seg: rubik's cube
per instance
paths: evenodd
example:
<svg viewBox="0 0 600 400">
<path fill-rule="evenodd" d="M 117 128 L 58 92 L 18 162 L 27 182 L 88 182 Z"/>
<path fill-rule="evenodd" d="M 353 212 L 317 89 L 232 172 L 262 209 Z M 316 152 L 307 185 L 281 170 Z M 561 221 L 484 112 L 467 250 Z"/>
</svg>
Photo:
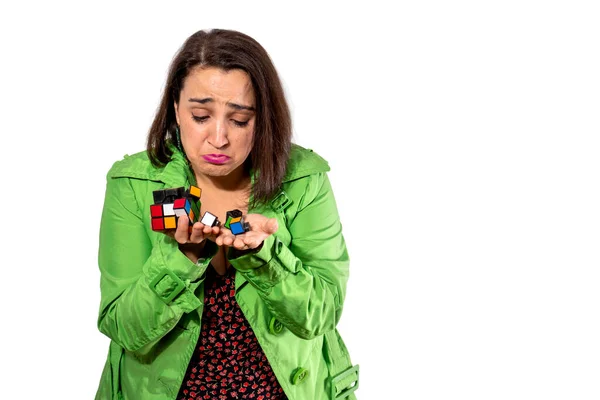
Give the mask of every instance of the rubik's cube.
<svg viewBox="0 0 600 400">
<path fill-rule="evenodd" d="M 227 211 L 226 216 L 226 221 L 224 227 L 229 228 L 234 235 L 241 234 L 247 232 L 250 228 L 249 224 L 243 220 L 243 216 L 241 211 L 237 209 L 233 210 Z"/>
<path fill-rule="evenodd" d="M 190 226 L 198 220 L 201 202 L 200 203 L 201 189 L 193 185 L 186 189 L 183 187 L 164 189 L 153 191 L 154 204 L 150 206 L 152 231 L 162 231 L 176 228 L 178 217 L 184 215 L 188 216 L 190 222 Z"/>
</svg>

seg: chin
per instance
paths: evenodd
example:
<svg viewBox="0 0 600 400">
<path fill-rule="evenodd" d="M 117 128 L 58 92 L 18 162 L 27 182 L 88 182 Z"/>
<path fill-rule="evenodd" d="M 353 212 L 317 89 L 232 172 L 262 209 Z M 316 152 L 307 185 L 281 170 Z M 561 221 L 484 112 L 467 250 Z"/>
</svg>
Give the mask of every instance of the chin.
<svg viewBox="0 0 600 400">
<path fill-rule="evenodd" d="M 223 165 L 221 166 L 217 165 L 205 164 L 199 169 L 202 174 L 209 176 L 217 177 L 222 176 L 227 176 L 235 169 L 228 165 Z"/>
<path fill-rule="evenodd" d="M 231 173 L 231 169 L 230 168 L 220 167 L 206 167 L 200 169 L 200 173 L 201 173 L 208 176 L 226 176 L 230 174 Z"/>
</svg>

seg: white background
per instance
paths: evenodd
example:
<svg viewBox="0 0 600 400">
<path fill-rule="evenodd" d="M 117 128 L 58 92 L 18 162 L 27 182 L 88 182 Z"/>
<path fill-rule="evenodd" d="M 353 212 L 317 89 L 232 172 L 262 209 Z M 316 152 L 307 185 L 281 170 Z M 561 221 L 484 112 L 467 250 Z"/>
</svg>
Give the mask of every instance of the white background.
<svg viewBox="0 0 600 400">
<path fill-rule="evenodd" d="M 4 2 L 0 9 L 0 119 L 3 177 L 2 208 L 2 380 L 0 398 L 93 399 L 109 342 L 95 327 L 100 298 L 96 245 L 107 170 L 125 154 L 142 150 L 172 56 L 189 35 L 202 28 L 233 28 L 253 36 L 269 51 L 280 73 L 293 111 L 295 141 L 327 158 L 352 261 L 345 309 L 339 328 L 355 363 L 361 364 L 360 400 L 397 399 L 578 399 L 600 399 L 599 247 L 600 13 L 594 1 L 421 1 L 393 3 L 375 0 L 362 2 L 99 2 Z"/>
</svg>

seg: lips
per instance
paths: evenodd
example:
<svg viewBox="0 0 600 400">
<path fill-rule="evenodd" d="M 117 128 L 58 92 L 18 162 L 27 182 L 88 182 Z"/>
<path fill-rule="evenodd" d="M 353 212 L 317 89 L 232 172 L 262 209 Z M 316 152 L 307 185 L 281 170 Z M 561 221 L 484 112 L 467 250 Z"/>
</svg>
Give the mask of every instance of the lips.
<svg viewBox="0 0 600 400">
<path fill-rule="evenodd" d="M 212 164 L 223 164 L 227 162 L 230 158 L 230 157 L 223 154 L 207 154 L 202 156 L 204 160 Z"/>
</svg>

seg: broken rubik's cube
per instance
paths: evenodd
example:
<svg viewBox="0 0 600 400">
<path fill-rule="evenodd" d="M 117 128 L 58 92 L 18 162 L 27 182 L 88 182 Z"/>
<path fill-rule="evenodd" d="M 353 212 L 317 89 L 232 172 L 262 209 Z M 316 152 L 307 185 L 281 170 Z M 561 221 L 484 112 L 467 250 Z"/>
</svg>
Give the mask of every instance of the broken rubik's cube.
<svg viewBox="0 0 600 400">
<path fill-rule="evenodd" d="M 228 228 L 235 235 L 241 234 L 247 232 L 250 228 L 249 224 L 243 220 L 243 216 L 241 211 L 237 209 L 226 212 L 226 221 L 224 227 Z"/>
<path fill-rule="evenodd" d="M 201 189 L 192 185 L 187 189 L 180 187 L 153 191 L 154 204 L 150 205 L 151 217 L 151 226 L 153 231 L 162 231 L 176 229 L 178 218 L 184 215 L 188 217 L 190 226 L 199 221 L 201 203 L 200 199 L 201 195 Z M 235 210 L 227 211 L 225 227 L 229 229 L 234 235 L 242 234 L 250 230 L 249 223 L 244 221 L 242 212 L 236 208 Z M 205 211 L 200 221 L 202 224 L 213 227 L 222 225 L 215 214 Z"/>
<path fill-rule="evenodd" d="M 183 187 L 165 189 L 153 191 L 154 204 L 150 206 L 152 231 L 162 231 L 176 228 L 178 217 L 184 215 L 188 216 L 190 222 L 190 226 L 198 220 L 201 202 L 200 201 L 201 189 L 193 185 L 186 189 Z"/>
</svg>

